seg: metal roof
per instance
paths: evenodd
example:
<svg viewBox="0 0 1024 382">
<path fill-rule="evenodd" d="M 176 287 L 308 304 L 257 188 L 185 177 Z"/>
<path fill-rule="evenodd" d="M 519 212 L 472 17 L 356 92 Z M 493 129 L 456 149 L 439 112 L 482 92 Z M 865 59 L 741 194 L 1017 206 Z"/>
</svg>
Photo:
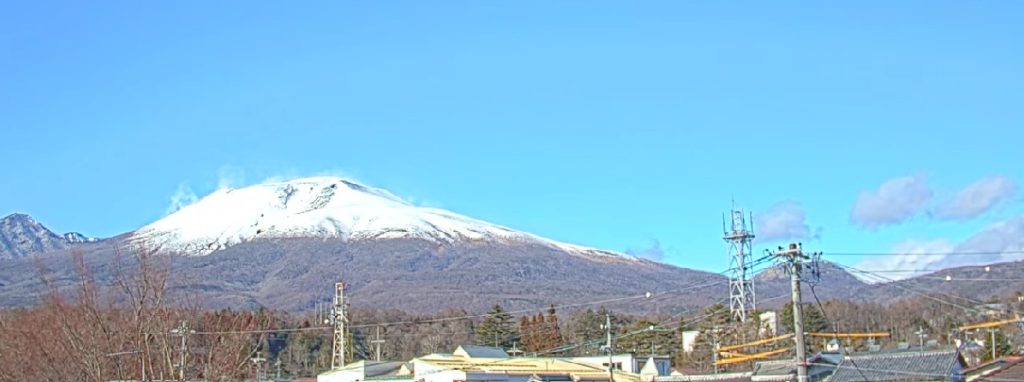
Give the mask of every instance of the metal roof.
<svg viewBox="0 0 1024 382">
<path fill-rule="evenodd" d="M 493 347 L 470 345 L 460 345 L 453 353 L 454 355 L 463 356 L 474 358 L 508 358 L 509 356 L 505 351 L 505 350 L 499 347 Z"/>
<path fill-rule="evenodd" d="M 935 381 L 962 380 L 962 366 L 959 351 L 955 349 L 944 349 L 946 350 L 882 353 L 850 356 L 844 357 L 843 361 L 832 376 L 830 382 L 899 381 Z"/>
</svg>

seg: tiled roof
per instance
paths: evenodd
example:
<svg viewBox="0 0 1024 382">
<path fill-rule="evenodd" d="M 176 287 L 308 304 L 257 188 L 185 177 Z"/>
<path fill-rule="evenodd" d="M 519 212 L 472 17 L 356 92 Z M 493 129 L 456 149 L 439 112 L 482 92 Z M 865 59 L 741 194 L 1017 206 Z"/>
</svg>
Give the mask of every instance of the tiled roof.
<svg viewBox="0 0 1024 382">
<path fill-rule="evenodd" d="M 831 378 L 829 382 L 897 381 L 948 381 L 952 375 L 960 372 L 960 363 L 959 352 L 955 349 L 933 351 L 880 353 L 866 355 L 846 356 Z"/>
</svg>

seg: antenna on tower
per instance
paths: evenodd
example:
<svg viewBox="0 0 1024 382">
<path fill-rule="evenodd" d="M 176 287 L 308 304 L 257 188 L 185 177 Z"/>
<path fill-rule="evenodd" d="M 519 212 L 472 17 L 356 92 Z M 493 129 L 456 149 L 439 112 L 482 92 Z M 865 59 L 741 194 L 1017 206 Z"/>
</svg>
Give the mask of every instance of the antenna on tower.
<svg viewBox="0 0 1024 382">
<path fill-rule="evenodd" d="M 751 277 L 752 253 L 752 241 L 755 236 L 753 232 L 753 218 L 750 214 L 750 228 L 748 229 L 747 219 L 742 210 L 736 209 L 734 201 L 731 212 L 728 227 L 723 216 L 723 238 L 727 244 L 727 253 L 730 259 L 729 277 L 730 301 L 730 310 L 732 315 L 742 322 L 746 321 L 749 313 L 755 309 L 755 295 L 753 281 Z"/>
<path fill-rule="evenodd" d="M 346 338 L 345 326 L 348 322 L 344 294 L 347 285 L 343 281 L 339 281 L 335 285 L 334 305 L 325 323 L 333 325 L 333 335 L 332 358 L 331 367 L 335 370 L 342 368 L 345 364 Z"/>
</svg>

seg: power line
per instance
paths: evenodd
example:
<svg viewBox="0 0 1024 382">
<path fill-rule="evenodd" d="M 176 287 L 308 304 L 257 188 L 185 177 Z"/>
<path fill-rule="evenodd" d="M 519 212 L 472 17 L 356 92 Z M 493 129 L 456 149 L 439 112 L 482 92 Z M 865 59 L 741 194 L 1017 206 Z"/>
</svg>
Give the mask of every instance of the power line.
<svg viewBox="0 0 1024 382">
<path fill-rule="evenodd" d="M 977 251 L 971 252 L 967 251 L 959 252 L 955 251 L 947 252 L 926 252 L 922 253 L 904 252 L 826 252 L 825 254 L 829 256 L 916 256 L 981 256 L 1004 255 L 1024 255 L 1024 250 L 1010 250 L 1006 251 Z"/>
</svg>

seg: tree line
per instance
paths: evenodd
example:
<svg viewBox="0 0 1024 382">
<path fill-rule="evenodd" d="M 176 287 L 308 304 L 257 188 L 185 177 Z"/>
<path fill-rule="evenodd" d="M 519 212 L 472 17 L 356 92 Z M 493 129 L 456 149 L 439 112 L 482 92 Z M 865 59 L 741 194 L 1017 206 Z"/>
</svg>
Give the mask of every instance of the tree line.
<svg viewBox="0 0 1024 382">
<path fill-rule="evenodd" d="M 296 313 L 265 309 L 245 310 L 206 310 L 188 292 L 188 280 L 173 280 L 167 257 L 139 249 L 115 257 L 113 280 L 96 280 L 80 254 L 74 254 L 76 285 L 73 290 L 57 290 L 43 269 L 39 277 L 51 288 L 45 299 L 31 308 L 0 310 L 0 381 L 40 380 L 45 381 L 90 381 L 127 380 L 179 378 L 228 381 L 252 378 L 259 366 L 272 375 L 311 377 L 330 368 L 332 332 L 314 312 Z M 606 338 L 605 320 L 610 321 L 615 353 L 633 353 L 641 357 L 654 354 L 672 356 L 677 367 L 688 372 L 712 371 L 715 346 L 741 343 L 765 337 L 762 321 L 735 322 L 725 306 L 717 305 L 683 314 L 631 315 L 603 307 L 558 311 L 554 305 L 531 312 L 508 312 L 497 303 L 482 317 L 456 308 L 432 314 L 416 314 L 394 309 L 352 309 L 346 360 L 373 360 L 380 347 L 383 359 L 406 361 L 425 354 L 448 352 L 465 343 L 500 347 L 521 356 L 581 356 L 602 354 Z M 910 298 L 886 304 L 833 301 L 804 305 L 804 322 L 810 332 L 891 332 L 890 339 L 879 339 L 878 345 L 892 349 L 900 342 L 915 342 L 922 331 L 943 344 L 953 343 L 960 336 L 953 331 L 959 325 L 986 319 L 926 298 Z M 1018 328 L 1005 327 L 996 344 L 998 354 L 1007 354 L 1020 348 Z M 791 332 L 791 306 L 785 306 L 779 312 L 779 332 Z M 682 352 L 682 331 L 700 331 L 692 352 Z M 853 350 L 866 350 L 868 345 L 863 339 L 843 344 Z M 1015 295 L 1005 302 L 1017 312 L 1024 308 Z M 812 351 L 822 350 L 824 343 L 819 339 L 807 339 Z M 747 350 L 752 353 L 785 345 L 770 344 Z M 730 367 L 749 370 L 749 364 Z"/>
</svg>

